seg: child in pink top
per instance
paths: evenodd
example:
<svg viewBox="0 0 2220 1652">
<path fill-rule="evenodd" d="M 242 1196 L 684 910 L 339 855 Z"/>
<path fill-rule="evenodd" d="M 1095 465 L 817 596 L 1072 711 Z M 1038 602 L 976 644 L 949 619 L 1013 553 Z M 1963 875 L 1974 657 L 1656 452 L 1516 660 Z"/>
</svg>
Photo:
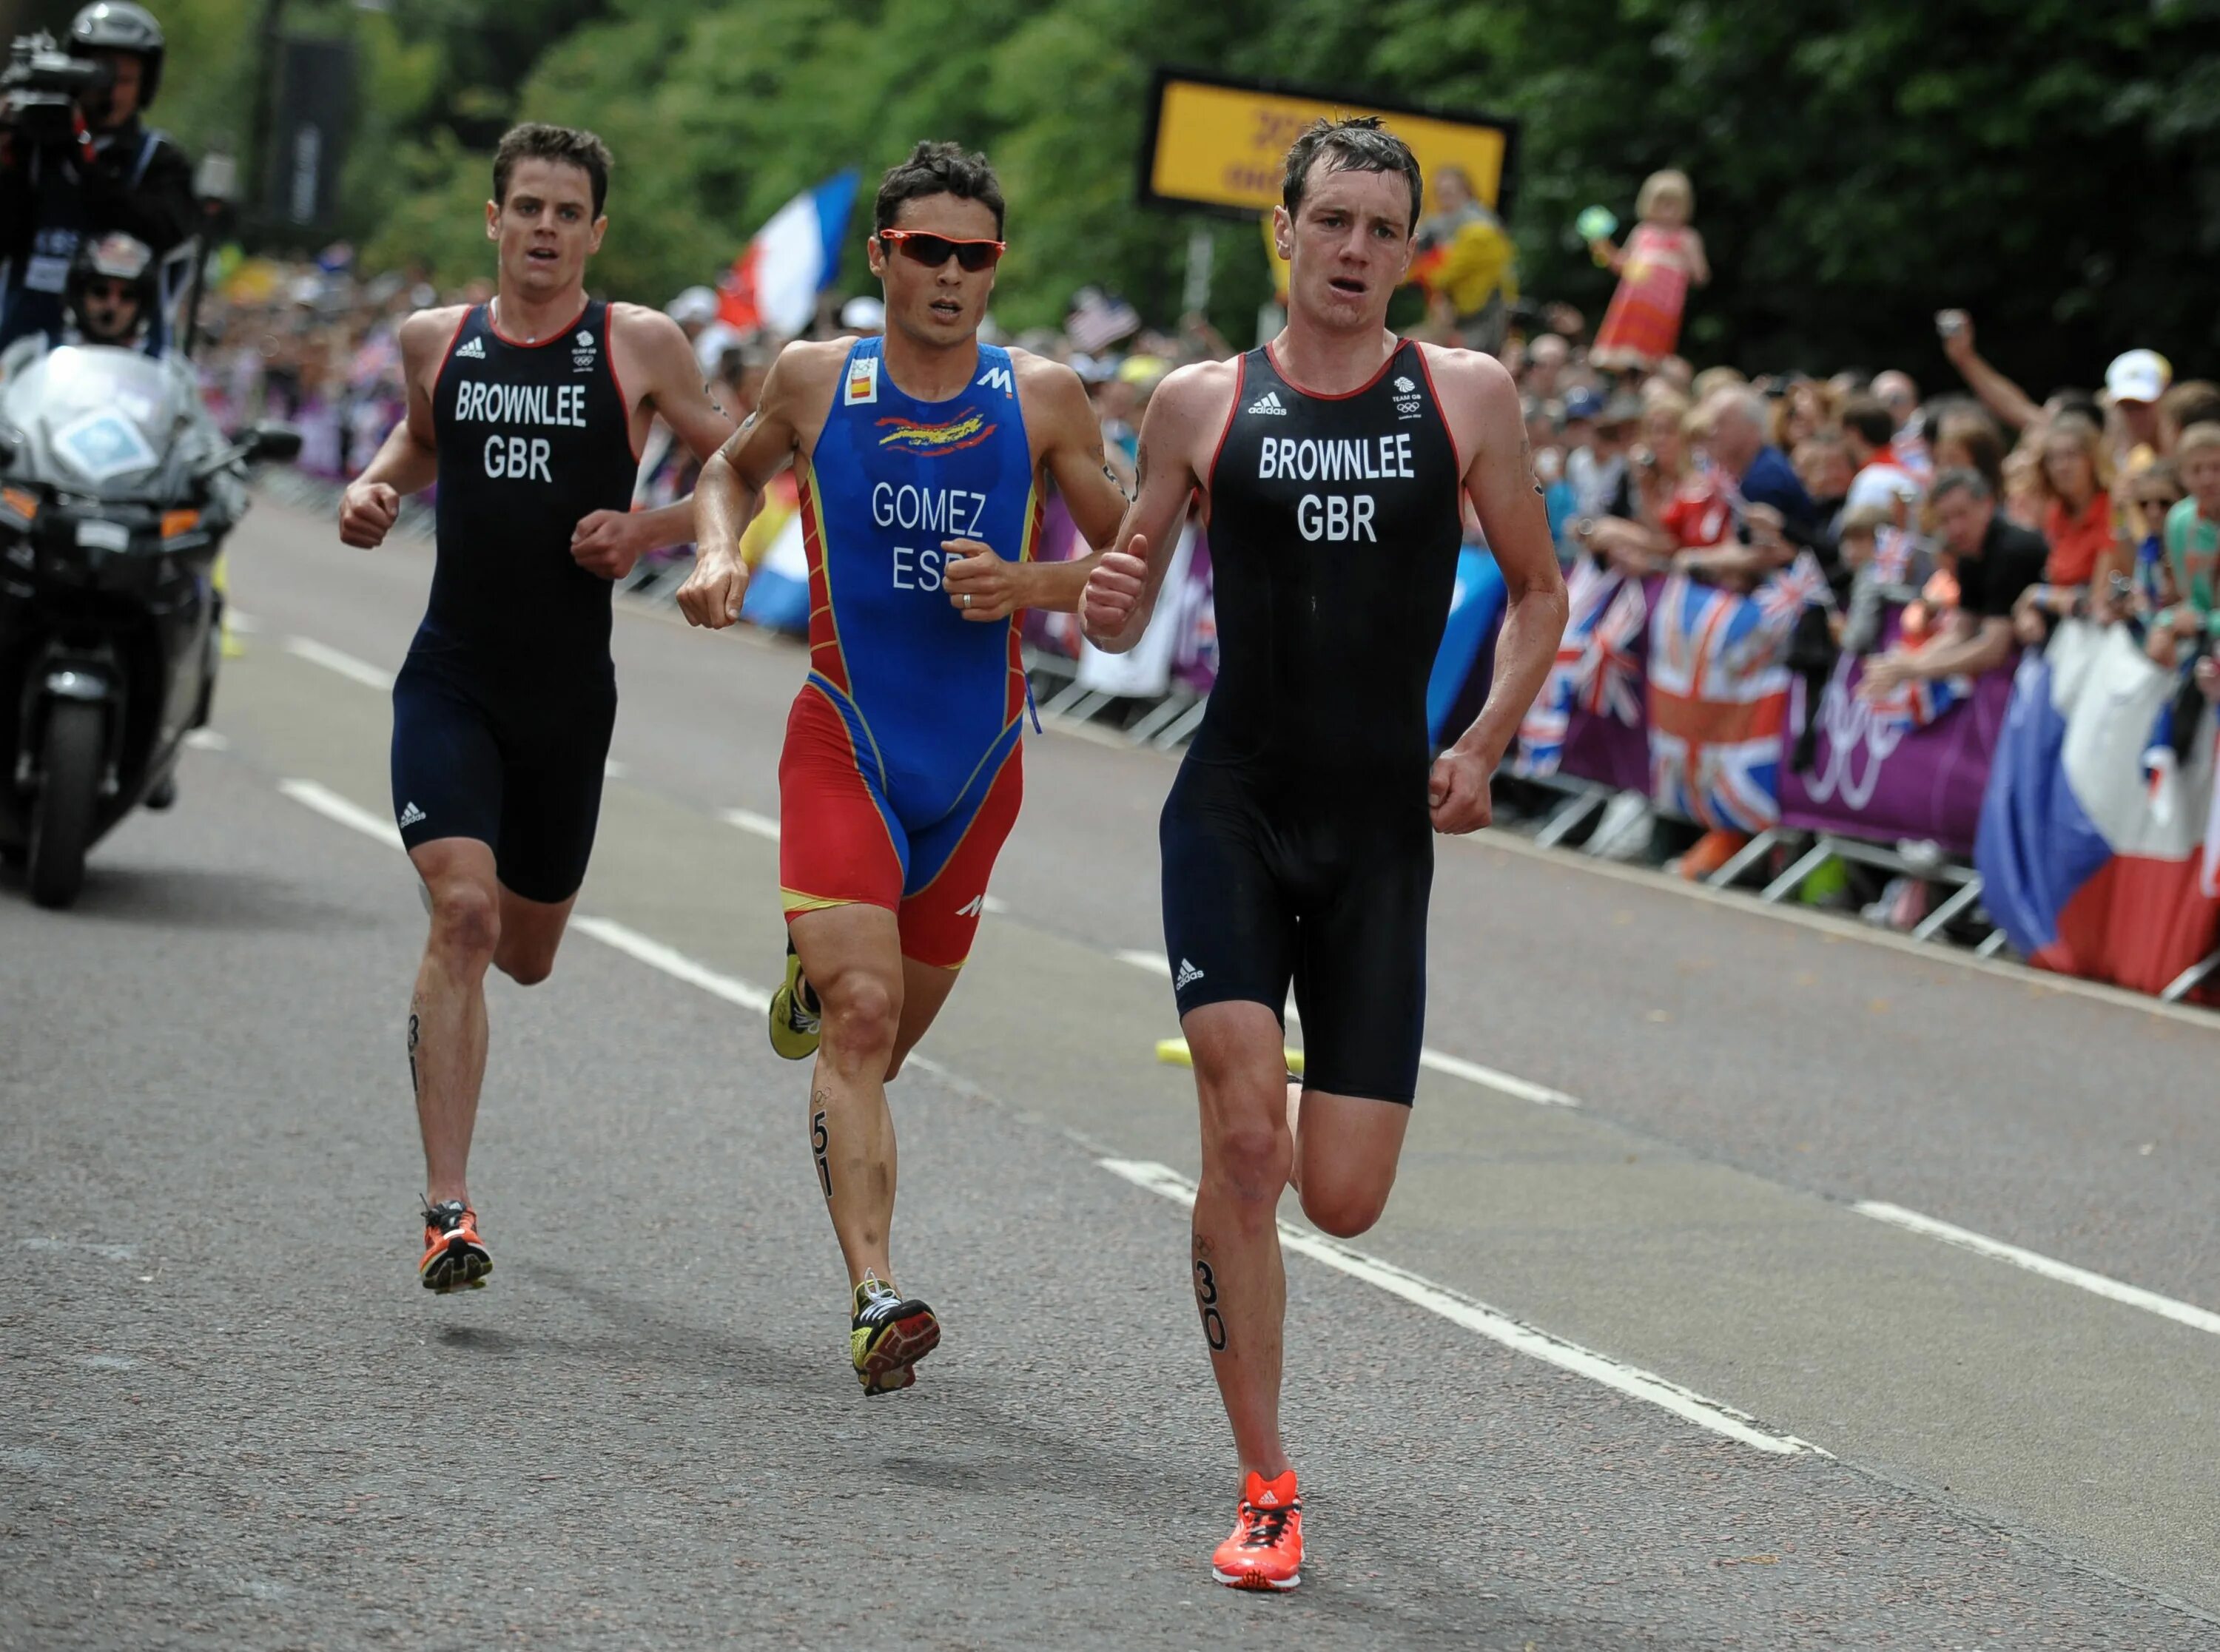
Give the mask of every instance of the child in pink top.
<svg viewBox="0 0 2220 1652">
<path fill-rule="evenodd" d="M 1675 352 L 1688 285 L 1707 285 L 1710 274 L 1700 235 L 1690 226 L 1693 207 L 1693 187 L 1685 174 L 1669 169 L 1652 174 L 1643 184 L 1636 202 L 1639 221 L 1622 249 L 1603 237 L 1590 244 L 1599 259 L 1620 273 L 1621 278 L 1590 353 L 1600 368 L 1647 371 Z"/>
</svg>

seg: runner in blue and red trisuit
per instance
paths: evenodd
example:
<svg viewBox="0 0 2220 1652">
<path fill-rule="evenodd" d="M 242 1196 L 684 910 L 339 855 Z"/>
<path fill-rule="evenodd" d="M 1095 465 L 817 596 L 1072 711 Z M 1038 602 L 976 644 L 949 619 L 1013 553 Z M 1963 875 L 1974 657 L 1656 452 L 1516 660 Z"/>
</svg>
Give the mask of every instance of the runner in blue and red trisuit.
<svg viewBox="0 0 2220 1652">
<path fill-rule="evenodd" d="M 1099 425 L 1079 379 L 1068 366 L 977 340 L 1003 245 L 1003 199 L 986 160 L 949 144 L 921 144 L 880 185 L 868 258 L 885 291 L 885 338 L 789 345 L 772 368 L 758 411 L 702 475 L 697 493 L 698 564 L 678 599 L 693 623 L 721 627 L 737 618 L 747 575 L 738 542 L 772 475 L 790 462 L 797 468 L 811 586 L 811 672 L 790 714 L 781 769 L 781 881 L 791 944 L 786 979 L 771 1005 L 771 1042 L 789 1058 L 817 1055 L 808 1114 L 818 1174 L 849 1272 L 852 1363 L 866 1394 L 906 1387 L 941 1332 L 930 1307 L 895 1290 L 889 1254 L 896 1155 L 884 1088 L 935 1018 L 970 951 L 995 860 L 1019 810 L 1025 687 L 1015 624 L 1022 608 L 1073 608 L 1093 562 L 1032 563 L 1045 485 L 1053 481 L 1088 543 L 1107 543 L 1126 502 L 1105 469 Z"/>
</svg>

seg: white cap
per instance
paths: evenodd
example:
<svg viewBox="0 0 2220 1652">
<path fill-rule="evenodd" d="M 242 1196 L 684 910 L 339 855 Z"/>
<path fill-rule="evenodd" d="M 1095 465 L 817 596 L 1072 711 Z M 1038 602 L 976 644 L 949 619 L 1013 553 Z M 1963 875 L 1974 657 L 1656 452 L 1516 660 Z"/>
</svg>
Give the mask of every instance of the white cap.
<svg viewBox="0 0 2220 1652">
<path fill-rule="evenodd" d="M 694 346 L 699 367 L 705 380 L 715 377 L 726 352 L 739 346 L 744 336 L 739 331 L 720 320 L 712 320 L 695 338 Z"/>
<path fill-rule="evenodd" d="M 681 325 L 706 325 L 718 318 L 719 299 L 714 290 L 705 285 L 695 285 L 684 290 L 666 306 L 666 315 Z"/>
<path fill-rule="evenodd" d="M 843 327 L 866 334 L 883 332 L 885 314 L 882 300 L 869 296 L 859 296 L 847 300 L 839 312 L 839 323 Z"/>
<path fill-rule="evenodd" d="M 2173 380 L 2170 362 L 2153 350 L 2140 348 L 2123 352 L 2111 362 L 2105 374 L 2105 389 L 2113 402 L 2156 402 L 2166 391 Z"/>
</svg>

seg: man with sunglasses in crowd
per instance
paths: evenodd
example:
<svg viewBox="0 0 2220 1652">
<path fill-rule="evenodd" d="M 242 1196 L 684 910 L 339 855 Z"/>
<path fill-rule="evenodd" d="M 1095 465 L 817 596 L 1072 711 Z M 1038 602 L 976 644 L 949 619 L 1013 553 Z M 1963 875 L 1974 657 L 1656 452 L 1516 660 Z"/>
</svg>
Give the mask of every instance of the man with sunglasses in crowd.
<svg viewBox="0 0 2220 1652">
<path fill-rule="evenodd" d="M 885 1090 L 946 1000 L 972 945 L 996 856 L 1020 808 L 1021 725 L 1027 699 L 1015 622 L 1022 608 L 1075 608 L 1093 561 L 1034 563 L 1045 489 L 1051 480 L 1089 543 L 1108 543 L 1126 502 L 1105 469 L 1100 428 L 1081 381 L 1068 366 L 978 340 L 1003 245 L 1004 199 L 987 160 L 949 143 L 922 143 L 882 180 L 867 258 L 885 293 L 884 336 L 789 345 L 773 365 L 757 410 L 702 473 L 696 492 L 697 565 L 677 599 L 691 623 L 720 629 L 738 619 L 747 577 L 738 543 L 772 476 L 790 462 L 797 471 L 811 584 L 811 670 L 790 714 L 781 764 L 781 888 L 790 939 L 785 980 L 770 1005 L 771 1043 L 783 1057 L 816 1057 L 808 1115 L 816 1172 L 849 1272 L 851 1363 L 866 1395 L 907 1387 L 941 1333 L 932 1309 L 895 1288 L 889 1253 L 897 1156 Z"/>
</svg>

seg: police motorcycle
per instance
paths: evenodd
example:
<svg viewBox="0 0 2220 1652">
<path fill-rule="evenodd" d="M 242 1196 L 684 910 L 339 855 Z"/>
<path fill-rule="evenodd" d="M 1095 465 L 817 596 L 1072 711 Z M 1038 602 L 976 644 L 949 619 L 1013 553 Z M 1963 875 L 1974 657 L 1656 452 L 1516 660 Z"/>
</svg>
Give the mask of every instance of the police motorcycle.
<svg viewBox="0 0 2220 1652">
<path fill-rule="evenodd" d="M 38 335 L 20 340 L 0 357 L 0 859 L 24 866 L 30 896 L 41 907 L 65 907 L 80 892 L 87 851 L 136 806 L 165 809 L 176 798 L 174 774 L 187 734 L 209 717 L 221 651 L 222 604 L 211 575 L 222 541 L 247 508 L 246 465 L 297 454 L 298 432 L 262 424 L 230 440 L 205 413 L 191 368 L 182 353 L 149 354 L 138 343 L 154 318 L 159 281 L 147 249 L 126 236 L 109 236 L 80 249 L 69 277 L 69 309 L 80 340 L 49 349 Z"/>
</svg>

